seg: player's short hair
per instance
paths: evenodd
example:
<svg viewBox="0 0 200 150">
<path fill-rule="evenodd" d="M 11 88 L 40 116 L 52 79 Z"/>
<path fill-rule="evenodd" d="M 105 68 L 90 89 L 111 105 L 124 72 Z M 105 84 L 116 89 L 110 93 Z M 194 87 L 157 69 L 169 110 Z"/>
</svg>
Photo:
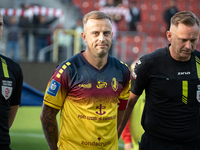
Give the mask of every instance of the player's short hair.
<svg viewBox="0 0 200 150">
<path fill-rule="evenodd" d="M 103 12 L 99 11 L 92 11 L 88 13 L 83 17 L 83 25 L 85 25 L 89 19 L 106 19 L 110 20 L 111 24 L 112 22 L 112 21 L 110 17 L 108 15 Z"/>
<path fill-rule="evenodd" d="M 179 11 L 181 12 L 177 12 L 171 19 L 171 24 L 177 26 L 178 26 L 179 23 L 181 23 L 187 26 L 194 26 L 196 23 L 200 28 L 200 24 L 199 20 L 196 15 L 189 11 Z"/>
</svg>

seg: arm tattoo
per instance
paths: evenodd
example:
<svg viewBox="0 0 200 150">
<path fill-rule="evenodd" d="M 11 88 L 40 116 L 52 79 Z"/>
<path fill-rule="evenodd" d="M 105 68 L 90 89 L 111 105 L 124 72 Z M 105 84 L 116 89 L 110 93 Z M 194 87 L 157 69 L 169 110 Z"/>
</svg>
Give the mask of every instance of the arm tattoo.
<svg viewBox="0 0 200 150">
<path fill-rule="evenodd" d="M 46 139 L 50 149 L 53 150 L 57 150 L 58 134 L 58 127 L 57 123 L 56 116 L 59 110 L 52 108 L 44 104 L 43 105 L 41 116 L 41 120 L 44 133 Z"/>
</svg>

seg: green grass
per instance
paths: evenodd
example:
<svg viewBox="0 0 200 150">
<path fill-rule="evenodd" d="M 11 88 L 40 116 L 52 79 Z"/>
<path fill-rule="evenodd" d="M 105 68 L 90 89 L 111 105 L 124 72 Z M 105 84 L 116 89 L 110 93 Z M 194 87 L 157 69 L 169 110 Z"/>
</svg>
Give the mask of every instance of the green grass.
<svg viewBox="0 0 200 150">
<path fill-rule="evenodd" d="M 11 139 L 11 143 L 10 148 L 11 146 L 12 150 L 48 150 L 48 146 L 44 137 L 40 120 L 39 116 L 40 116 L 41 111 L 41 107 L 25 107 L 23 106 L 19 108 L 17 115 L 13 124 L 10 130 Z"/>
<path fill-rule="evenodd" d="M 41 107 L 30 106 L 24 107 L 26 106 L 20 106 L 17 115 L 13 124 L 10 130 L 11 141 L 11 145 L 9 146 L 13 149 L 11 150 L 48 150 L 48 146 L 47 144 L 43 133 L 41 124 L 40 119 Z M 123 142 L 120 137 L 119 144 L 119 150 L 123 150 Z"/>
</svg>

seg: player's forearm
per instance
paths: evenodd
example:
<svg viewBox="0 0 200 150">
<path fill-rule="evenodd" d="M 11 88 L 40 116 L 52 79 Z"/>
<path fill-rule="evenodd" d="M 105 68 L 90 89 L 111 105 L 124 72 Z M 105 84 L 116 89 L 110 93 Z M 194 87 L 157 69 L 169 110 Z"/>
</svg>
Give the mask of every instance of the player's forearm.
<svg viewBox="0 0 200 150">
<path fill-rule="evenodd" d="M 40 116 L 41 121 L 43 130 L 44 132 L 45 137 L 47 141 L 48 145 L 50 149 L 51 150 L 57 150 L 58 134 L 58 127 L 57 123 L 56 116 L 59 110 L 52 108 L 44 104 L 43 103 L 42 112 Z"/>
<path fill-rule="evenodd" d="M 43 131 L 47 142 L 50 149 L 51 150 L 57 150 L 58 134 L 58 130 L 57 121 L 55 120 L 54 122 L 44 123 L 42 123 Z"/>
<path fill-rule="evenodd" d="M 124 110 L 118 110 L 117 121 L 117 128 L 118 128 L 121 122 L 124 112 Z"/>
<path fill-rule="evenodd" d="M 133 146 L 133 144 L 131 143 L 127 143 L 125 144 L 124 145 L 124 150 L 132 150 Z"/>
<path fill-rule="evenodd" d="M 19 105 L 14 105 L 16 106 L 11 106 L 9 118 L 9 124 L 8 122 L 9 125 L 9 129 L 11 127 L 13 123 L 18 110 Z"/>
<path fill-rule="evenodd" d="M 129 98 L 128 105 L 127 109 L 126 109 L 122 119 L 122 121 L 118 129 L 118 138 L 120 138 L 121 134 L 127 123 L 132 113 L 133 108 L 135 104 L 136 103 L 138 98 L 139 98 L 139 96 L 134 94 L 131 92 L 130 91 L 130 96 Z"/>
<path fill-rule="evenodd" d="M 127 123 L 131 115 L 132 111 L 132 107 L 127 107 L 127 108 L 122 119 L 122 121 L 118 129 L 118 138 L 120 138 L 121 134 Z"/>
</svg>

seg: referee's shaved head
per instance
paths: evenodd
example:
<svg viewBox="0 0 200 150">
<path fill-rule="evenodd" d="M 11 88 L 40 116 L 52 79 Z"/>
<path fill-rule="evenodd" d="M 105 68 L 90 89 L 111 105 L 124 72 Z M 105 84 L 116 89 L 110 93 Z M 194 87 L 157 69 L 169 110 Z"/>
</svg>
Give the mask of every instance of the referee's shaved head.
<svg viewBox="0 0 200 150">
<path fill-rule="evenodd" d="M 188 61 L 190 58 L 192 53 L 196 47 L 198 42 L 199 36 L 200 31 L 199 20 L 194 14 L 188 11 L 177 12 L 171 19 L 171 22 L 170 31 L 167 31 L 166 35 L 168 40 L 171 44 L 169 48 L 170 52 L 171 57 L 178 61 Z"/>
<path fill-rule="evenodd" d="M 196 15 L 189 11 L 181 11 L 177 13 L 171 18 L 171 22 L 170 31 L 172 32 L 176 32 L 177 30 L 178 25 L 181 24 L 192 27 L 193 26 L 195 26 L 195 23 L 199 28 L 200 30 L 200 22 Z"/>
<path fill-rule="evenodd" d="M 198 17 L 197 19 L 196 15 L 189 11 L 181 11 L 177 13 L 171 18 L 171 26 L 173 26 L 173 25 L 177 27 L 180 23 L 185 25 L 188 26 L 194 26 L 196 23 L 200 28 L 200 23 Z"/>
</svg>

